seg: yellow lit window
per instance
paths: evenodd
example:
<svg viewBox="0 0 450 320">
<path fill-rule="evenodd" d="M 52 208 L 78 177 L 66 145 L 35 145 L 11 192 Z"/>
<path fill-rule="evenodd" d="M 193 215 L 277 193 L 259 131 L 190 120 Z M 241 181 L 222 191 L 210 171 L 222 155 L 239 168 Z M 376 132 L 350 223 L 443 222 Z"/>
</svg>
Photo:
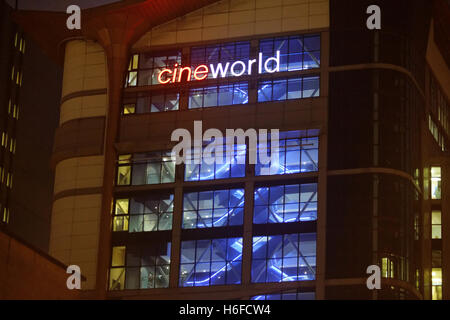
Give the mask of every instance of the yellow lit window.
<svg viewBox="0 0 450 320">
<path fill-rule="evenodd" d="M 139 60 L 139 56 L 138 54 L 134 54 L 131 58 L 130 60 L 129 67 L 129 71 L 136 70 L 138 69 Z"/>
<path fill-rule="evenodd" d="M 130 185 L 131 179 L 131 166 L 119 166 L 118 168 L 117 185 Z"/>
<path fill-rule="evenodd" d="M 8 114 L 12 113 L 11 112 L 11 108 L 12 104 L 10 99 L 9 101 L 8 108 Z"/>
<path fill-rule="evenodd" d="M 120 155 L 119 158 L 118 164 L 119 164 L 117 172 L 117 185 L 129 185 L 131 182 L 131 164 L 130 166 L 131 160 L 131 155 Z"/>
<path fill-rule="evenodd" d="M 129 164 L 131 163 L 131 159 L 132 155 L 130 154 L 126 154 L 128 155 L 119 155 L 119 165 L 122 164 Z"/>
<path fill-rule="evenodd" d="M 26 46 L 26 41 L 24 39 L 23 44 L 22 52 L 24 55 Z"/>
<path fill-rule="evenodd" d="M 119 215 L 128 214 L 129 212 L 129 199 L 118 199 L 116 200 L 115 215 Z"/>
<path fill-rule="evenodd" d="M 394 268 L 395 270 L 394 262 L 392 259 L 385 257 L 383 257 L 382 260 L 382 264 L 381 273 L 382 277 L 389 278 L 394 278 Z"/>
<path fill-rule="evenodd" d="M 435 300 L 442 300 L 442 268 L 432 268 L 432 299 Z"/>
<path fill-rule="evenodd" d="M 439 210 L 433 210 L 431 220 L 432 218 L 432 239 L 441 239 L 442 237 L 442 230 L 441 215 L 441 211 Z"/>
<path fill-rule="evenodd" d="M 441 199 L 441 167 L 432 167 L 431 170 L 431 195 L 432 199 Z"/>
<path fill-rule="evenodd" d="M 123 290 L 124 288 L 125 274 L 125 268 L 121 267 L 123 268 L 111 268 L 110 271 L 110 290 Z"/>
<path fill-rule="evenodd" d="M 118 266 L 124 266 L 125 264 L 125 257 L 126 247 L 124 246 L 114 246 L 112 252 L 112 264 L 111 264 L 113 267 Z"/>
<path fill-rule="evenodd" d="M 19 50 L 22 51 L 23 49 L 23 38 L 21 38 L 20 42 L 20 46 Z"/>
<path fill-rule="evenodd" d="M 9 209 L 5 207 L 3 210 L 3 216 L 2 221 L 7 224 L 9 223 L 9 219 L 10 213 Z"/>
<path fill-rule="evenodd" d="M 14 65 L 12 68 L 11 76 L 11 80 L 14 81 L 15 67 Z"/>
<path fill-rule="evenodd" d="M 136 111 L 136 105 L 134 104 L 126 104 L 128 105 L 124 105 L 124 109 L 123 109 L 124 114 L 134 114 Z"/>
<path fill-rule="evenodd" d="M 114 213 L 115 215 L 113 221 L 113 231 L 128 231 L 128 225 L 129 219 L 128 215 L 129 211 L 129 199 L 117 199 L 116 201 Z"/>
<path fill-rule="evenodd" d="M 18 34 L 16 31 L 15 38 L 14 46 L 17 47 L 18 41 Z"/>
<path fill-rule="evenodd" d="M 19 85 L 20 83 L 20 76 L 21 78 L 20 74 L 22 73 L 18 72 L 17 71 L 16 78 L 16 84 Z"/>
<path fill-rule="evenodd" d="M 139 63 L 139 56 L 140 55 L 136 54 L 131 57 L 128 70 L 129 72 L 128 71 L 127 84 L 126 82 L 127 87 L 136 86 L 137 84 L 137 71 Z"/>
<path fill-rule="evenodd" d="M 117 246 L 112 248 L 112 260 L 111 264 L 112 268 L 110 270 L 110 290 L 120 290 L 124 289 L 125 271 L 125 262 L 126 246 Z"/>
<path fill-rule="evenodd" d="M 420 288 L 420 273 L 419 269 L 416 269 L 416 273 L 415 277 L 416 283 L 416 289 L 419 290 Z"/>
<path fill-rule="evenodd" d="M 128 231 L 129 225 L 129 217 L 127 216 L 114 216 L 113 223 L 113 231 L 116 232 L 124 231 Z"/>
</svg>

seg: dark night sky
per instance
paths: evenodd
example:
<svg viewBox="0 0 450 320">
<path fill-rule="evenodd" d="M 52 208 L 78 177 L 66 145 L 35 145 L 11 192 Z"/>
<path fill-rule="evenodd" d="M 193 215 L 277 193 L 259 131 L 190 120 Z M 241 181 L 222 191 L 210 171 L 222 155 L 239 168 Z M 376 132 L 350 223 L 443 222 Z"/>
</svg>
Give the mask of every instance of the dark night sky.
<svg viewBox="0 0 450 320">
<path fill-rule="evenodd" d="M 110 3 L 115 2 L 122 1 L 120 0 L 18 0 L 19 5 L 19 9 L 24 10 L 40 10 L 61 11 L 65 11 L 69 5 L 78 5 L 82 8 L 85 8 L 99 6 Z M 15 7 L 15 0 L 6 0 L 11 6 Z"/>
</svg>

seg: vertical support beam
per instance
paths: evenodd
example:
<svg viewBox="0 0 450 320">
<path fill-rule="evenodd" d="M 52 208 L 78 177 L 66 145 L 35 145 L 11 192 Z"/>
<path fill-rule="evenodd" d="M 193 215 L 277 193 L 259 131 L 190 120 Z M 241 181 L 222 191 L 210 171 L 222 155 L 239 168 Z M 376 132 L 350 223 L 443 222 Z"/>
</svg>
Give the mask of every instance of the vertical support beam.
<svg viewBox="0 0 450 320">
<path fill-rule="evenodd" d="M 253 246 L 252 241 L 253 233 L 252 229 L 253 225 L 254 189 L 254 181 L 247 181 L 245 184 L 245 186 L 244 222 L 243 241 L 242 271 L 242 284 L 247 285 L 251 283 L 251 266 L 252 250 Z"/>
<path fill-rule="evenodd" d="M 178 285 L 178 279 L 180 263 L 181 245 L 181 234 L 183 207 L 183 192 L 181 184 L 178 183 L 175 188 L 174 201 L 174 205 L 173 220 L 172 229 L 171 252 L 170 274 L 169 287 L 172 288 L 176 288 Z"/>
<path fill-rule="evenodd" d="M 104 168 L 103 189 L 102 208 L 100 220 L 100 226 L 99 247 L 96 286 L 97 294 L 100 299 L 105 299 L 108 288 L 108 276 L 109 264 L 111 257 L 111 214 L 114 188 L 115 172 L 117 156 L 117 152 L 114 146 L 118 134 L 124 74 L 127 66 L 128 49 L 128 45 L 116 39 L 118 43 L 110 43 L 112 36 L 107 28 L 98 30 L 99 35 L 107 56 L 108 72 L 108 89 L 109 105 L 105 132 L 104 151 L 105 159 Z"/>
<path fill-rule="evenodd" d="M 326 121 L 320 132 L 319 141 L 319 166 L 318 189 L 318 206 L 317 229 L 316 264 L 316 293 L 315 295 L 317 300 L 325 300 L 326 260 L 326 229 L 327 207 L 327 176 L 328 172 L 327 165 L 327 148 L 328 109 L 326 112 Z M 329 88 L 329 83 L 328 78 L 329 72 L 328 68 L 329 64 L 329 32 L 321 32 L 321 89 L 321 96 L 328 97 Z"/>
<path fill-rule="evenodd" d="M 322 131 L 319 138 L 319 167 L 318 190 L 318 208 L 317 227 L 316 266 L 316 300 L 325 300 L 326 260 L 326 235 L 327 205 L 327 133 Z"/>
<path fill-rule="evenodd" d="M 442 203 L 441 219 L 442 227 L 442 300 L 450 300 L 450 254 L 449 256 L 450 248 L 450 182 L 450 161 L 446 160 L 442 165 L 441 174 L 441 179 L 442 183 L 441 187 Z"/>
</svg>

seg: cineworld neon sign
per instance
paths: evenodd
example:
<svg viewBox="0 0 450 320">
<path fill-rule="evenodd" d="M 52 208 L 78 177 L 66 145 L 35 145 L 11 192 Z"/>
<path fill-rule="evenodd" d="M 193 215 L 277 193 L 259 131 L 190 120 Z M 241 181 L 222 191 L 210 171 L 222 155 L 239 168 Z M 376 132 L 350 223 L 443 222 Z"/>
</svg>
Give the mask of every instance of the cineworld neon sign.
<svg viewBox="0 0 450 320">
<path fill-rule="evenodd" d="M 160 84 L 179 83 L 184 79 L 191 82 L 191 78 L 200 81 L 206 79 L 211 71 L 211 77 L 215 79 L 219 78 L 223 78 L 227 76 L 228 70 L 232 76 L 238 77 L 246 74 L 251 75 L 253 70 L 253 65 L 257 63 L 258 73 L 262 73 L 263 69 L 267 73 L 272 73 L 279 72 L 280 64 L 280 51 L 277 51 L 275 57 L 271 57 L 263 61 L 263 54 L 260 52 L 257 59 L 251 59 L 246 62 L 242 61 L 236 61 L 232 63 L 228 62 L 224 65 L 221 62 L 216 65 L 212 64 L 208 66 L 203 64 L 198 66 L 194 69 L 191 67 L 181 67 L 176 63 L 172 69 L 166 68 L 161 71 L 158 76 L 158 81 Z M 268 64 L 273 61 L 275 66 L 271 68 Z"/>
</svg>

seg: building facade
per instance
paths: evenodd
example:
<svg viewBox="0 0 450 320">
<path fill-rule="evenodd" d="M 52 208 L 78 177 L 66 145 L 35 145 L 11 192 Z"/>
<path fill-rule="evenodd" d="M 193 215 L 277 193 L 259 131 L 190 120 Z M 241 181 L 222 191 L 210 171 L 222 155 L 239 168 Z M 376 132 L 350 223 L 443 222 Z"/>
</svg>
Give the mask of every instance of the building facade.
<svg viewBox="0 0 450 320">
<path fill-rule="evenodd" d="M 374 1 L 272 0 L 191 1 L 180 6 L 176 1 L 129 1 L 84 11 L 81 31 L 52 30 L 48 20 L 64 25 L 64 14 L 23 12 L 15 16 L 21 25 L 37 37 L 46 51 L 65 60 L 59 126 L 56 133 L 53 159 L 55 182 L 50 248 L 50 254 L 67 264 L 78 264 L 87 280 L 84 288 L 91 297 L 155 299 L 449 299 L 448 212 L 449 208 L 448 117 L 450 91 L 448 5 L 441 1 L 376 1 L 382 10 L 382 30 L 368 30 L 366 9 Z M 210 164 L 201 159 L 188 164 L 177 164 L 170 151 L 178 143 L 170 138 L 174 130 L 183 128 L 196 137 L 195 121 L 201 121 L 202 130 L 217 129 L 224 137 L 227 129 L 279 129 L 279 164 L 271 167 L 249 163 L 251 151 L 274 151 L 271 140 L 256 145 L 243 141 L 227 152 L 224 163 Z M 381 266 L 382 290 L 368 290 L 366 269 L 371 265 Z M 202 151 L 208 150 L 207 142 L 195 141 Z M 31 25 L 41 24 L 32 32 Z"/>
<path fill-rule="evenodd" d="M 0 32 L 0 132 L 1 137 L 0 176 L 0 224 L 7 229 L 40 249 L 47 251 L 49 245 L 50 217 L 53 198 L 53 187 L 54 175 L 49 163 L 52 153 L 52 148 L 59 112 L 61 69 L 37 46 L 11 17 L 15 10 L 2 0 L 0 4 L 0 15 L 1 19 Z"/>
</svg>

